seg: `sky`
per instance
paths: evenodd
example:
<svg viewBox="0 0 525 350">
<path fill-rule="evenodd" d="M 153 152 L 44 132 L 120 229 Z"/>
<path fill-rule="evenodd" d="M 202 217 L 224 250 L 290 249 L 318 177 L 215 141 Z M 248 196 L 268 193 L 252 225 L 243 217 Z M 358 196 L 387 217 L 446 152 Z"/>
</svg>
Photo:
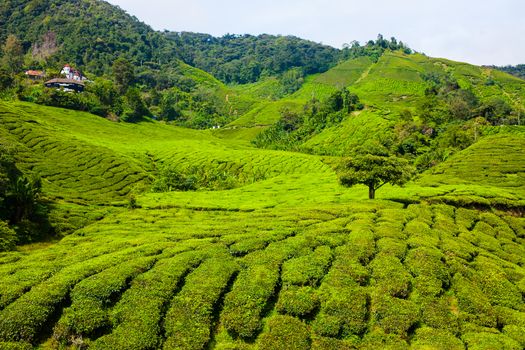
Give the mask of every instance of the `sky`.
<svg viewBox="0 0 525 350">
<path fill-rule="evenodd" d="M 433 57 L 441 57 L 481 65 L 508 65 L 525 64 L 525 0 L 317 0 L 146 0 L 108 0 L 157 30 L 204 32 L 218 37 L 227 34 L 261 34 L 292 35 L 340 48 L 344 44 L 356 40 L 362 43 L 375 38 L 379 32 L 386 38 L 394 37 L 406 43 L 415 50 Z"/>
</svg>

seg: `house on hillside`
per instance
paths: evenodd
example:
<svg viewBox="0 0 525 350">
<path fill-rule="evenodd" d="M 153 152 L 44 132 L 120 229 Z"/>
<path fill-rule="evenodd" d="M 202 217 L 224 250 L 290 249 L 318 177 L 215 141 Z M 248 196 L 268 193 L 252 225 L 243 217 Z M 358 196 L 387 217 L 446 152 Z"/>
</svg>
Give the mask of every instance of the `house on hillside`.
<svg viewBox="0 0 525 350">
<path fill-rule="evenodd" d="M 72 67 L 68 64 L 66 64 L 63 68 L 60 73 L 62 75 L 67 79 L 79 81 L 83 81 L 87 80 L 87 78 L 83 76 L 82 72 Z"/>
<path fill-rule="evenodd" d="M 56 78 L 45 82 L 44 85 L 48 88 L 52 88 L 61 89 L 68 92 L 80 92 L 84 91 L 85 87 L 85 86 L 84 82 L 78 80 L 61 78 Z"/>
<path fill-rule="evenodd" d="M 40 80 L 45 78 L 45 73 L 44 71 L 34 70 L 29 70 L 25 72 L 26 77 L 32 80 Z"/>
<path fill-rule="evenodd" d="M 55 78 L 48 81 L 44 83 L 45 87 L 50 88 L 60 89 L 69 92 L 83 92 L 85 88 L 85 82 L 89 80 L 85 77 L 84 77 L 81 71 L 72 67 L 67 63 L 62 69 L 60 73 L 63 78 Z"/>
</svg>

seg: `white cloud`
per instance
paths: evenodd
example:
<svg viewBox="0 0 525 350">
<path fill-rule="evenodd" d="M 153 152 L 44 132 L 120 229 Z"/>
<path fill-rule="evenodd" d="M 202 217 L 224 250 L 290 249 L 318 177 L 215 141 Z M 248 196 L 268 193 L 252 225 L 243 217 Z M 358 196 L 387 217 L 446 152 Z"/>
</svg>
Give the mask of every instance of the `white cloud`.
<svg viewBox="0 0 525 350">
<path fill-rule="evenodd" d="M 375 38 L 379 32 L 388 37 L 393 36 L 407 43 L 416 50 L 432 55 L 479 64 L 514 64 L 525 63 L 525 28 L 522 17 L 525 12 L 525 2 L 521 0 L 501 0 L 497 1 L 471 0 L 371 0 L 367 1 L 357 0 L 255 0 L 251 1 L 231 0 L 216 1 L 208 0 L 148 0 L 109 0 L 158 30 L 190 31 L 208 33 L 219 36 L 227 33 L 246 34 L 259 34 L 263 33 L 293 35 L 339 47 L 344 43 L 356 40 L 363 42 Z"/>
</svg>

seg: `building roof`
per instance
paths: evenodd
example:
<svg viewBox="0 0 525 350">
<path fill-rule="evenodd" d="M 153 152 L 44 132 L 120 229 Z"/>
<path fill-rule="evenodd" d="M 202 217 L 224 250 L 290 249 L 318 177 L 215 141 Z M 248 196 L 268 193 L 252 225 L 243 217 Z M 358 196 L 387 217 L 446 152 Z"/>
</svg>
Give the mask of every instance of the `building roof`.
<svg viewBox="0 0 525 350">
<path fill-rule="evenodd" d="M 74 84 L 78 85 L 85 86 L 85 85 L 82 81 L 70 79 L 60 78 L 55 78 L 45 82 L 45 84 Z"/>
<path fill-rule="evenodd" d="M 33 70 L 29 70 L 25 72 L 26 75 L 35 76 L 43 76 L 45 73 L 42 71 Z"/>
</svg>

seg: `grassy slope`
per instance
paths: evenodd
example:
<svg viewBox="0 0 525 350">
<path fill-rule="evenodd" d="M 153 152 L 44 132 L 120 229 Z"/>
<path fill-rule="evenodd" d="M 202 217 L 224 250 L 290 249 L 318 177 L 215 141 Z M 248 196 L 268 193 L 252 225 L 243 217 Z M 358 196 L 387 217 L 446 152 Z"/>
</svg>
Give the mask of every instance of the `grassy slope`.
<svg viewBox="0 0 525 350">
<path fill-rule="evenodd" d="M 253 109 L 229 125 L 236 130 L 219 131 L 219 135 L 249 141 L 266 126 L 279 119 L 281 108 L 286 107 L 299 111 L 306 101 L 313 97 L 324 99 L 338 88 L 345 86 L 358 95 L 367 108 L 364 115 L 368 117 L 366 122 L 360 122 L 359 118 L 349 117 L 339 126 L 324 130 L 306 142 L 303 149 L 322 154 L 343 154 L 350 146 L 367 138 L 385 137 L 389 133 L 391 122 L 397 120 L 400 111 L 407 109 L 415 113 L 414 102 L 423 95 L 426 86 L 422 78 L 422 74 L 429 73 L 451 74 L 463 88 L 471 89 L 483 100 L 496 96 L 503 98 L 511 105 L 523 109 L 525 98 L 525 83 L 520 79 L 496 70 L 474 66 L 469 64 L 428 57 L 420 54 L 407 55 L 397 52 L 387 52 L 375 63 L 366 58 L 360 58 L 346 61 L 324 73 L 308 77 L 302 87 L 297 92 L 282 100 L 261 102 L 254 105 Z M 276 82 L 265 81 L 245 87 L 235 88 L 238 93 L 258 94 L 268 96 L 269 86 L 277 87 Z"/>
<path fill-rule="evenodd" d="M 523 301 L 525 270 L 525 220 L 504 211 L 479 211 L 432 203 L 441 202 L 468 205 L 494 200 L 498 204 L 524 201 L 522 148 L 524 138 L 520 132 L 490 136 L 442 165 L 443 174 L 431 173 L 404 189 L 388 187 L 378 192 L 379 201 L 369 202 L 364 187 L 348 189 L 339 186 L 334 172 L 317 156 L 253 149 L 240 142 L 215 138 L 209 131 L 187 130 L 156 123 L 118 124 L 91 115 L 22 103 L 1 103 L 0 112 L 2 137 L 10 137 L 21 148 L 21 168 L 38 170 L 44 178 L 46 195 L 56 201 L 55 216 L 97 210 L 97 220 L 53 245 L 23 247 L 17 252 L 0 254 L 0 339 L 8 342 L 41 344 L 42 348 L 55 348 L 58 342 L 80 341 L 94 349 L 143 349 L 177 345 L 194 349 L 208 344 L 213 348 L 286 348 L 290 341 L 319 349 L 342 348 L 354 345 L 365 349 L 381 348 L 388 344 L 399 348 L 432 346 L 436 348 L 489 348 L 518 349 L 523 346 L 525 307 Z M 204 163 L 208 166 L 240 165 L 239 172 L 264 171 L 268 179 L 227 191 L 176 192 L 161 194 L 146 193 L 138 198 L 139 210 L 107 206 L 103 212 L 97 205 L 126 200 L 126 191 L 135 185 L 147 186 L 158 161 L 180 164 Z M 506 166 L 486 170 L 480 160 L 489 151 L 492 163 Z M 471 181 L 456 181 L 472 174 L 471 169 L 478 169 Z M 114 163 L 122 174 L 108 169 Z"/>
</svg>

